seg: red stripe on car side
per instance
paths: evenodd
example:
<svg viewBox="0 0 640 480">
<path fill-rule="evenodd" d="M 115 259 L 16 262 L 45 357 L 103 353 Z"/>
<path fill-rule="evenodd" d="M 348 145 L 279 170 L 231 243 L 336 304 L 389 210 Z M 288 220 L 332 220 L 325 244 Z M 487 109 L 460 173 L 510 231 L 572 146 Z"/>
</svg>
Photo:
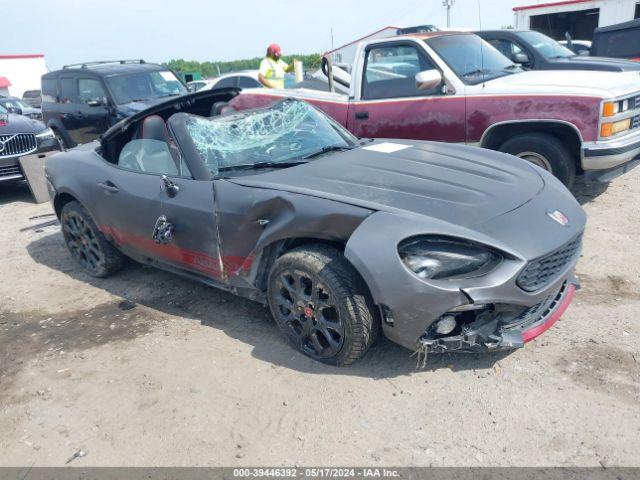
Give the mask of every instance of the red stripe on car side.
<svg viewBox="0 0 640 480">
<path fill-rule="evenodd" d="M 546 322 L 522 333 L 523 338 L 525 342 L 529 342 L 553 326 L 565 312 L 572 300 L 576 289 L 575 285 L 571 284 L 566 288 L 569 288 L 561 304 L 557 308 Z"/>
<path fill-rule="evenodd" d="M 236 274 L 241 270 L 245 272 L 249 270 L 254 260 L 254 256 L 243 257 L 239 256 L 222 256 L 222 267 L 218 259 L 206 253 L 181 248 L 173 244 L 158 244 L 153 239 L 127 232 L 107 226 L 101 226 L 100 230 L 104 233 L 111 236 L 118 244 L 128 245 L 150 253 L 192 269 L 204 274 L 218 279 L 223 277 L 223 273 Z"/>
</svg>

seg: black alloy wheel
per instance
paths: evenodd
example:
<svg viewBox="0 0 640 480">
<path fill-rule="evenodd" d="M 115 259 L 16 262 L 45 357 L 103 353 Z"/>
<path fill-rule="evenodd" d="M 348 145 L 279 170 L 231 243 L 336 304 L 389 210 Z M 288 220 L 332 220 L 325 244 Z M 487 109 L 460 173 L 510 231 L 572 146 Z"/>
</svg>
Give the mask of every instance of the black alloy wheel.
<svg viewBox="0 0 640 480">
<path fill-rule="evenodd" d="M 124 265 L 125 257 L 111 245 L 100 231 L 86 210 L 77 202 L 69 202 L 63 207 L 60 217 L 61 227 L 65 243 L 72 256 L 88 274 L 97 277 L 105 277 L 120 269 Z"/>
<path fill-rule="evenodd" d="M 303 352 L 313 358 L 321 359 L 333 357 L 339 353 L 344 341 L 345 329 L 339 314 L 335 299 L 333 299 L 328 290 L 319 280 L 308 273 L 297 270 L 287 269 L 280 273 L 275 280 L 275 293 L 274 298 L 277 305 L 277 312 L 280 322 L 285 324 Z"/>
<path fill-rule="evenodd" d="M 332 365 L 348 365 L 363 357 L 376 338 L 380 327 L 380 321 L 378 311 L 371 298 L 365 283 L 356 270 L 340 251 L 328 245 L 319 244 L 299 247 L 284 254 L 277 259 L 270 271 L 267 294 L 270 310 L 281 331 L 294 347 L 313 359 Z"/>
</svg>

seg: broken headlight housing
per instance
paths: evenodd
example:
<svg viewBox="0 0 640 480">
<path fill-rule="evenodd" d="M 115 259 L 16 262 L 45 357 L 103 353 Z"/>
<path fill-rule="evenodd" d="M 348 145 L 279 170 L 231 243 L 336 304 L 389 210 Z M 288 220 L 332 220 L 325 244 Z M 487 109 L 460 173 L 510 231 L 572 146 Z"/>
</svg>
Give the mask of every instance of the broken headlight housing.
<svg viewBox="0 0 640 480">
<path fill-rule="evenodd" d="M 422 236 L 405 239 L 398 247 L 398 252 L 404 265 L 418 277 L 424 279 L 468 278 L 485 274 L 491 271 L 501 262 L 503 257 L 500 253 L 482 245 L 460 239 L 437 236 Z"/>
</svg>

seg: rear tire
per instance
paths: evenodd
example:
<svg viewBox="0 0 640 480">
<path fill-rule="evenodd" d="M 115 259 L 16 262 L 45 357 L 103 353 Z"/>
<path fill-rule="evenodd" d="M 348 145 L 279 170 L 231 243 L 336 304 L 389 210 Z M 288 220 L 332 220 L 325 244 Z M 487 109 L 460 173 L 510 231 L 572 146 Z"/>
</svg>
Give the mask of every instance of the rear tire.
<svg viewBox="0 0 640 480">
<path fill-rule="evenodd" d="M 85 272 L 92 276 L 101 278 L 106 277 L 118 271 L 123 267 L 126 257 L 113 246 L 100 231 L 86 209 L 78 201 L 72 201 L 63 206 L 60 217 L 60 222 L 65 243 L 73 258 L 78 262 Z"/>
<path fill-rule="evenodd" d="M 294 249 L 278 258 L 271 270 L 268 283 L 268 300 L 273 317 L 284 335 L 294 347 L 306 355 L 323 363 L 341 366 L 350 364 L 362 358 L 376 339 L 379 329 L 379 317 L 363 281 L 354 268 L 339 251 L 324 244 Z"/>
<path fill-rule="evenodd" d="M 548 171 L 558 178 L 565 186 L 569 187 L 574 183 L 576 172 L 576 165 L 575 160 L 564 144 L 556 138 L 551 135 L 539 133 L 530 133 L 516 136 L 508 140 L 498 148 L 499 151 L 517 156 L 533 163 Z"/>
</svg>

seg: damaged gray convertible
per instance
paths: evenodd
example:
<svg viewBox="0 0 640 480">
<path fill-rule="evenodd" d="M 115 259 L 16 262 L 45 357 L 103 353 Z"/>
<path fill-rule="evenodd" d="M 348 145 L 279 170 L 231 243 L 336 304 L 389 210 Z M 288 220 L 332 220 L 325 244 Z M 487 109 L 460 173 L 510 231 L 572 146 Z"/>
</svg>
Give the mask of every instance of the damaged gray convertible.
<svg viewBox="0 0 640 480">
<path fill-rule="evenodd" d="M 487 351 L 517 348 L 551 327 L 567 308 L 578 285 L 572 273 L 580 254 L 585 214 L 565 187 L 549 173 L 513 156 L 472 147 L 420 141 L 358 139 L 308 103 L 286 99 L 266 108 L 238 113 L 219 106 L 238 93 L 234 90 L 199 92 L 162 103 L 117 123 L 100 140 L 49 158 L 45 169 L 52 200 L 70 254 L 89 275 L 105 277 L 123 267 L 126 257 L 165 269 L 268 305 L 283 335 L 302 353 L 325 363 L 347 365 L 363 357 L 380 332 L 404 347 L 420 352 Z"/>
</svg>

